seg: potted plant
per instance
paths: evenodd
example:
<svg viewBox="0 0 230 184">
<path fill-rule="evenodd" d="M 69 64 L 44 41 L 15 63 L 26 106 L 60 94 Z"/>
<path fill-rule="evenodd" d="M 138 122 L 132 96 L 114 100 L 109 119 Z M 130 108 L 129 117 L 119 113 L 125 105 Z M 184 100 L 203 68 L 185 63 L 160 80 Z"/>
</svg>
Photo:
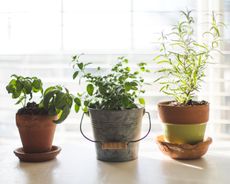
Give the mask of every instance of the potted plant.
<svg viewBox="0 0 230 184">
<path fill-rule="evenodd" d="M 80 56 L 73 56 L 72 64 L 75 71 L 73 75 L 74 80 L 78 76 L 85 79 L 86 91 L 80 94 L 78 100 L 75 100 L 77 112 L 79 110 L 79 106 L 82 106 L 85 113 L 89 114 L 92 124 L 95 140 L 89 138 L 82 132 L 82 121 L 84 116 L 84 112 L 83 114 L 80 126 L 80 131 L 85 138 L 96 143 L 97 159 L 105 161 L 110 161 L 115 162 L 132 160 L 137 158 L 138 154 L 138 142 L 146 137 L 150 131 L 151 125 L 150 123 L 148 132 L 142 139 L 140 137 L 142 118 L 145 113 L 145 110 L 143 106 L 145 102 L 143 98 L 140 98 L 140 94 L 144 93 L 142 87 L 144 83 L 144 79 L 141 75 L 141 72 L 149 72 L 145 63 L 140 63 L 138 66 L 139 70 L 132 71 L 128 64 L 128 59 L 121 57 L 118 58 L 118 62 L 114 65 L 108 73 L 103 75 L 87 71 L 87 65 L 91 64 L 80 61 Z M 102 71 L 99 67 L 98 71 Z M 79 101 L 81 97 L 82 102 Z"/>
<path fill-rule="evenodd" d="M 156 72 L 161 76 L 154 82 L 158 82 L 162 86 L 160 91 L 169 96 L 173 97 L 174 101 L 159 102 L 158 107 L 159 115 L 163 123 L 164 135 L 164 139 L 168 142 L 178 144 L 196 144 L 203 141 L 207 122 L 209 119 L 209 103 L 203 100 L 201 101 L 196 100 L 196 93 L 200 90 L 202 82 L 205 76 L 205 71 L 211 57 L 211 52 L 217 50 L 220 40 L 220 33 L 219 29 L 223 24 L 217 22 L 213 12 L 211 26 L 209 31 L 203 33 L 203 41 L 197 41 L 194 34 L 194 19 L 191 15 L 191 11 L 182 11 L 181 13 L 183 18 L 176 25 L 172 27 L 172 31 L 168 34 L 162 34 L 161 39 L 161 44 L 160 53 L 153 59 L 161 68 Z"/>
<path fill-rule="evenodd" d="M 42 153 L 49 152 L 52 147 L 52 143 L 56 126 L 56 124 L 63 122 L 69 114 L 74 98 L 67 89 L 60 86 L 52 86 L 43 91 L 43 85 L 41 80 L 36 77 L 25 77 L 16 75 L 12 75 L 12 78 L 9 83 L 6 87 L 7 91 L 11 94 L 13 99 L 18 99 L 17 104 L 21 103 L 23 107 L 18 110 L 16 114 L 16 124 L 19 130 L 20 136 L 22 143 L 24 152 L 29 154 L 38 153 Z M 39 103 L 31 102 L 33 98 L 35 93 L 41 93 L 41 99 Z"/>
</svg>

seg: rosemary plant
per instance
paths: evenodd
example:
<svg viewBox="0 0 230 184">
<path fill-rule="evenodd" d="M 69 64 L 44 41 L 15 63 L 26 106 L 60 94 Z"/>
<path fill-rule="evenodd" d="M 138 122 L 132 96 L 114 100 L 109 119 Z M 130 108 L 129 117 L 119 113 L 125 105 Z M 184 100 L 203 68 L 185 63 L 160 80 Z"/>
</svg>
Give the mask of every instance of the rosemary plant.
<svg viewBox="0 0 230 184">
<path fill-rule="evenodd" d="M 192 103 L 194 98 L 201 87 L 201 84 L 205 76 L 205 71 L 211 57 L 211 52 L 217 49 L 219 45 L 220 41 L 220 27 L 224 25 L 223 23 L 217 21 L 213 12 L 212 17 L 211 26 L 208 31 L 203 33 L 203 41 L 197 41 L 194 32 L 194 19 L 191 15 L 192 11 L 181 11 L 182 18 L 177 24 L 172 27 L 171 32 L 166 34 L 162 33 L 160 38 L 161 42 L 160 53 L 153 60 L 162 67 L 156 71 L 161 76 L 154 81 L 157 82 L 162 86 L 160 90 L 167 95 L 173 97 L 178 104 L 184 104 L 184 105 Z"/>
</svg>

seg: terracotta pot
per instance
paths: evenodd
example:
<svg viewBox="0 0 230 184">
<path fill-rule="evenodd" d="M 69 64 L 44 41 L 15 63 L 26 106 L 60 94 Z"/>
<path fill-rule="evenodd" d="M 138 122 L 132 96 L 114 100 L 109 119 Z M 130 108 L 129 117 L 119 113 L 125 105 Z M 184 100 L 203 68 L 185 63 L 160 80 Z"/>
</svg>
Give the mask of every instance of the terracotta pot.
<svg viewBox="0 0 230 184">
<path fill-rule="evenodd" d="M 23 145 L 23 149 L 25 153 L 39 153 L 51 151 L 54 134 L 56 128 L 56 124 L 52 122 L 58 117 L 54 116 L 36 115 L 20 115 L 16 114 L 16 124 L 18 128 L 20 135 L 21 140 Z"/>
<path fill-rule="evenodd" d="M 180 144 L 196 144 L 199 142 L 203 141 L 206 127 L 206 123 L 208 122 L 209 116 L 209 104 L 199 105 L 180 106 L 176 106 L 170 105 L 171 101 L 167 101 L 169 102 L 162 102 L 158 104 L 158 107 L 159 115 L 163 123 L 164 134 L 165 140 L 171 143 Z"/>
<path fill-rule="evenodd" d="M 178 106 L 169 105 L 172 101 L 168 101 L 166 102 L 162 102 L 158 104 L 158 108 L 160 119 L 161 117 L 162 122 L 166 123 L 179 124 L 197 124 L 204 123 L 208 122 L 209 118 L 209 104 L 199 105 Z"/>
</svg>

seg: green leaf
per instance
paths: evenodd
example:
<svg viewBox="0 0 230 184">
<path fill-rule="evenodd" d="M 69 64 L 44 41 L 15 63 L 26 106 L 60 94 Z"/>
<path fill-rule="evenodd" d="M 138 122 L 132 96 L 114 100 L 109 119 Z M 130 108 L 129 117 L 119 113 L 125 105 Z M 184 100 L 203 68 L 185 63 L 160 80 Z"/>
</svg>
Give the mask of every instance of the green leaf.
<svg viewBox="0 0 230 184">
<path fill-rule="evenodd" d="M 129 72 L 131 71 L 130 67 L 126 67 L 125 69 L 128 73 Z"/>
<path fill-rule="evenodd" d="M 41 80 L 36 78 L 36 80 L 35 78 L 33 82 L 32 83 L 32 88 L 33 92 L 37 92 L 41 91 L 42 93 L 43 90 L 42 85 L 42 81 Z"/>
<path fill-rule="evenodd" d="M 161 60 L 157 62 L 157 64 L 170 63 L 170 61 L 168 60 Z"/>
<path fill-rule="evenodd" d="M 89 101 L 87 100 L 84 101 L 84 106 L 88 106 L 89 105 Z"/>
<path fill-rule="evenodd" d="M 62 109 L 66 104 L 67 95 L 61 92 L 57 92 L 55 98 L 53 95 L 55 107 L 59 109 Z M 46 95 L 47 97 L 47 94 Z"/>
<path fill-rule="evenodd" d="M 73 102 L 73 98 L 68 94 L 66 94 L 67 96 L 66 98 L 66 102 L 69 106 L 71 108 Z"/>
<path fill-rule="evenodd" d="M 128 63 L 128 59 L 124 58 L 126 59 L 123 59 L 123 62 L 127 64 Z"/>
<path fill-rule="evenodd" d="M 48 110 L 48 114 L 51 116 L 54 116 L 58 114 L 58 113 L 57 109 L 56 109 L 54 104 L 51 102 L 48 109 L 46 110 Z"/>
<path fill-rule="evenodd" d="M 92 84 L 88 84 L 87 87 L 87 92 L 91 97 L 93 94 L 94 90 L 94 86 Z"/>
<path fill-rule="evenodd" d="M 62 111 L 61 110 L 60 117 L 56 120 L 54 120 L 54 123 L 58 124 L 64 121 L 68 116 L 70 112 L 70 108 L 67 106 L 65 106 Z"/>
<path fill-rule="evenodd" d="M 44 97 L 43 104 L 45 109 L 48 109 L 49 107 L 50 100 L 54 98 L 55 93 L 59 92 L 59 90 L 55 89 L 51 90 L 47 91 L 49 92 L 45 92 Z"/>
<path fill-rule="evenodd" d="M 39 79 L 35 79 L 32 84 L 32 86 L 36 89 L 41 89 L 42 87 L 42 81 Z"/>
<path fill-rule="evenodd" d="M 79 69 L 82 70 L 84 66 L 84 64 L 83 63 L 79 63 L 77 64 Z"/>
<path fill-rule="evenodd" d="M 31 94 L 32 89 L 32 85 L 30 81 L 25 80 L 24 82 L 23 80 L 23 84 L 26 94 Z"/>
<path fill-rule="evenodd" d="M 139 86 L 138 85 L 138 83 L 133 81 L 129 83 L 131 84 L 130 85 L 133 87 Z"/>
<path fill-rule="evenodd" d="M 17 79 L 20 77 L 14 74 L 10 76 L 13 77 Z"/>
<path fill-rule="evenodd" d="M 76 97 L 74 99 L 75 104 L 78 104 L 76 105 L 81 106 L 81 102 L 80 98 Z"/>
<path fill-rule="evenodd" d="M 107 95 L 105 87 L 101 85 L 99 85 L 99 88 L 98 88 L 101 95 Z"/>
<path fill-rule="evenodd" d="M 75 71 L 73 75 L 73 79 L 74 79 L 78 76 L 79 72 L 80 71 Z"/>
<path fill-rule="evenodd" d="M 15 87 L 17 87 L 16 84 L 16 80 L 14 79 L 12 79 L 6 87 L 6 89 L 8 92 L 9 93 L 14 93 L 15 92 L 17 88 Z"/>
<path fill-rule="evenodd" d="M 132 84 L 131 86 L 130 82 L 126 82 L 125 85 L 125 91 L 127 91 L 127 92 L 131 90 L 132 88 Z"/>
<path fill-rule="evenodd" d="M 20 80 L 17 80 L 15 83 L 16 90 L 19 92 L 21 92 L 23 90 L 23 86 Z"/>
<path fill-rule="evenodd" d="M 145 101 L 144 98 L 139 98 L 139 102 L 140 104 L 145 105 Z"/>
<path fill-rule="evenodd" d="M 93 63 L 89 62 L 85 64 L 84 64 L 83 68 L 85 68 L 87 66 L 92 64 Z"/>
<path fill-rule="evenodd" d="M 80 106 L 76 104 L 75 105 L 75 112 L 78 113 L 80 108 Z"/>
<path fill-rule="evenodd" d="M 8 92 L 9 93 L 14 93 L 16 90 L 15 86 L 10 84 L 9 83 L 6 87 L 6 89 Z"/>
<path fill-rule="evenodd" d="M 16 91 L 13 93 L 12 94 L 12 98 L 15 99 L 19 97 L 20 97 L 21 93 L 21 90 L 20 92 Z"/>
<path fill-rule="evenodd" d="M 122 96 L 122 100 L 121 98 L 123 106 L 126 108 L 128 107 L 131 102 L 130 101 L 128 97 L 126 96 Z"/>
<path fill-rule="evenodd" d="M 163 76 L 160 76 L 162 77 L 159 77 L 153 81 L 154 83 L 159 81 L 167 77 Z"/>
<path fill-rule="evenodd" d="M 169 68 L 162 68 L 162 69 L 155 71 L 159 73 L 164 72 L 173 72 L 173 70 Z"/>
<path fill-rule="evenodd" d="M 195 42 L 193 42 L 193 46 L 194 45 L 198 47 L 202 48 L 206 50 L 208 50 L 208 47 L 205 45 L 199 44 Z"/>
<path fill-rule="evenodd" d="M 139 65 L 137 66 L 143 67 L 147 65 L 146 63 L 142 62 L 137 64 Z"/>
<path fill-rule="evenodd" d="M 75 61 L 77 59 L 77 55 L 73 55 L 75 56 L 72 56 L 72 61 Z"/>
<path fill-rule="evenodd" d="M 154 61 L 155 61 L 159 60 L 162 56 L 163 55 L 158 55 L 154 57 L 153 60 Z"/>
<path fill-rule="evenodd" d="M 86 112 L 87 114 L 88 110 L 87 106 L 86 106 L 82 109 L 85 114 Z"/>
<path fill-rule="evenodd" d="M 52 91 L 56 91 L 54 90 L 58 91 L 62 91 L 62 87 L 60 86 L 51 86 L 49 87 L 45 90 L 44 95 L 45 95 L 50 92 Z"/>
</svg>

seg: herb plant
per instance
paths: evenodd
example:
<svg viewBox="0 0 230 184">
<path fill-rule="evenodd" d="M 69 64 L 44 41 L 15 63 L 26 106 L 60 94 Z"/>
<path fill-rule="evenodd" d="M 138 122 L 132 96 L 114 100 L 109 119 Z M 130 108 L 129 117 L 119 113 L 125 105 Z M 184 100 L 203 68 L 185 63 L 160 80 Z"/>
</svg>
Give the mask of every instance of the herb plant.
<svg viewBox="0 0 230 184">
<path fill-rule="evenodd" d="M 12 98 L 14 99 L 18 99 L 19 100 L 15 103 L 18 104 L 22 103 L 23 106 L 26 106 L 27 102 L 31 100 L 33 96 L 33 93 L 38 93 L 39 91 L 42 95 L 43 92 L 42 81 L 36 77 L 28 77 L 18 76 L 14 74 L 14 75 L 10 76 L 13 78 L 6 87 L 7 91 L 12 94 Z"/>
<path fill-rule="evenodd" d="M 77 99 L 80 106 L 80 98 L 84 99 L 83 100 L 82 104 L 84 112 L 88 112 L 88 108 L 100 109 L 113 110 L 117 110 L 137 108 L 139 104 L 144 105 L 145 103 L 144 99 L 139 96 L 145 92 L 142 88 L 144 83 L 144 79 L 141 75 L 142 72 L 150 72 L 146 67 L 146 63 L 138 63 L 138 70 L 132 71 L 128 64 L 128 59 L 121 57 L 118 58 L 118 62 L 111 68 L 110 73 L 102 76 L 93 73 L 87 72 L 87 66 L 91 64 L 80 61 L 80 57 L 81 56 L 77 55 L 72 57 L 72 61 L 73 67 L 75 71 L 73 75 L 74 80 L 79 74 L 79 79 L 84 78 L 86 81 L 86 92 L 79 94 L 79 99 L 75 98 L 75 104 Z M 77 106 L 77 110 L 80 108 Z M 100 70 L 100 68 L 97 69 Z"/>
<path fill-rule="evenodd" d="M 153 59 L 156 63 L 162 66 L 162 68 L 156 72 L 160 74 L 160 77 L 155 80 L 155 82 L 159 82 L 162 86 L 160 90 L 167 95 L 172 96 L 178 104 L 190 104 L 195 96 L 195 92 L 199 91 L 202 81 L 205 76 L 205 70 L 207 66 L 208 62 L 211 57 L 211 52 L 215 50 L 218 46 L 220 41 L 220 33 L 219 28 L 224 24 L 217 22 L 213 12 L 211 26 L 209 31 L 203 33 L 204 41 L 199 42 L 195 40 L 194 31 L 193 27 L 195 22 L 193 17 L 191 15 L 191 11 L 181 11 L 183 18 L 174 26 L 172 28 L 171 32 L 167 34 L 162 33 L 161 40 L 161 44 L 160 53 Z"/>
<path fill-rule="evenodd" d="M 66 119 L 66 118 L 69 114 L 73 103 L 74 97 L 67 89 L 57 85 L 58 86 L 52 86 L 48 88 L 43 92 L 43 85 L 41 80 L 36 77 L 26 77 L 14 75 L 12 75 L 12 79 L 6 87 L 6 90 L 11 94 L 13 99 L 17 99 L 19 100 L 15 103 L 18 104 L 22 103 L 23 107 L 25 108 L 27 103 L 32 100 L 33 96 L 33 93 L 37 93 L 40 92 L 41 94 L 41 100 L 38 104 L 38 108 L 43 109 L 41 110 L 46 110 L 49 115 L 58 115 L 58 119 L 53 122 L 58 123 L 60 123 Z"/>
</svg>

